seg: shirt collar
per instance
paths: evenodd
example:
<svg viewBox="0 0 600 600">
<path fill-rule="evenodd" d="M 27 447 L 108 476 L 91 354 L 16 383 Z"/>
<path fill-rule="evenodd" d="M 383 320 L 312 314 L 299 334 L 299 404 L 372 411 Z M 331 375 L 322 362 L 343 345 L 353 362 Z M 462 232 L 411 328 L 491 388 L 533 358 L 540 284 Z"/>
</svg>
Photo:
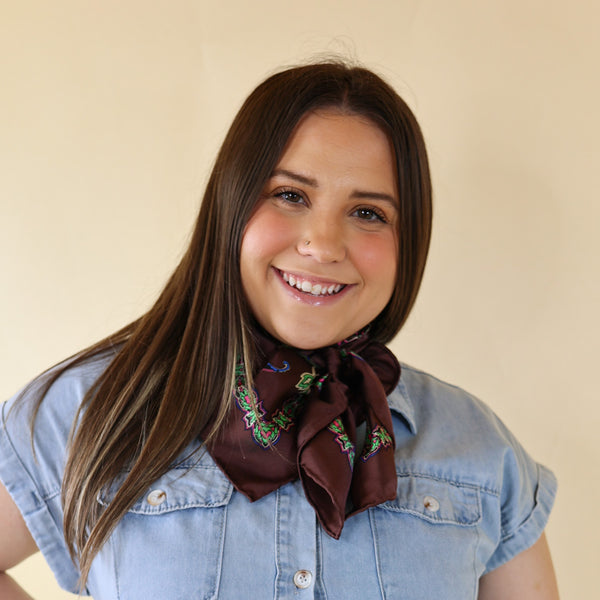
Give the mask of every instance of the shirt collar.
<svg viewBox="0 0 600 600">
<path fill-rule="evenodd" d="M 415 413 L 413 404 L 409 396 L 408 391 L 403 381 L 401 376 L 398 384 L 394 390 L 388 395 L 388 403 L 392 412 L 399 414 L 403 418 L 412 434 L 417 434 L 417 427 L 415 419 Z"/>
</svg>

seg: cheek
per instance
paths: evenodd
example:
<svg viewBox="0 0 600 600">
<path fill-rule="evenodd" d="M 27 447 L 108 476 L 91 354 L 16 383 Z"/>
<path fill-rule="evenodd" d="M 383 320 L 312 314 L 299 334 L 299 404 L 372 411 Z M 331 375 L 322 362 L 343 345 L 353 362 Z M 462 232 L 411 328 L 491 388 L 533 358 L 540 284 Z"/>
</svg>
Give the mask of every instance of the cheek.
<svg viewBox="0 0 600 600">
<path fill-rule="evenodd" d="M 284 225 L 281 218 L 275 212 L 260 207 L 249 221 L 242 238 L 241 255 L 242 270 L 258 263 L 270 263 L 274 256 L 285 249 L 289 243 L 289 230 Z"/>
<path fill-rule="evenodd" d="M 395 284 L 397 269 L 398 255 L 397 257 L 398 246 L 394 236 L 379 237 L 374 236 L 364 238 L 355 247 L 355 263 L 358 267 L 364 280 L 373 286 L 374 291 L 379 290 L 379 293 L 385 291 L 391 294 Z"/>
</svg>

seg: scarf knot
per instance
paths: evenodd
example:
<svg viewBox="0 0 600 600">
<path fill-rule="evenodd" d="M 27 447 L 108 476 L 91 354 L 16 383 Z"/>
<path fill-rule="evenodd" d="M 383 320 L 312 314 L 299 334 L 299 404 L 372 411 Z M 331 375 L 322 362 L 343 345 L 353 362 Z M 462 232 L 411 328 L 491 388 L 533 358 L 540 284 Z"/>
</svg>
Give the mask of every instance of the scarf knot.
<svg viewBox="0 0 600 600">
<path fill-rule="evenodd" d="M 398 361 L 384 345 L 370 339 L 365 330 L 338 344 L 312 351 L 303 351 L 279 344 L 271 338 L 259 336 L 261 364 L 256 366 L 253 390 L 246 386 L 244 365 L 240 363 L 236 371 L 236 383 L 230 416 L 216 440 L 208 449 L 212 457 L 238 490 L 253 501 L 298 478 L 325 531 L 334 538 L 339 538 L 346 518 L 370 507 L 395 498 L 396 482 L 392 420 L 386 397 L 396 386 L 400 373 Z"/>
</svg>

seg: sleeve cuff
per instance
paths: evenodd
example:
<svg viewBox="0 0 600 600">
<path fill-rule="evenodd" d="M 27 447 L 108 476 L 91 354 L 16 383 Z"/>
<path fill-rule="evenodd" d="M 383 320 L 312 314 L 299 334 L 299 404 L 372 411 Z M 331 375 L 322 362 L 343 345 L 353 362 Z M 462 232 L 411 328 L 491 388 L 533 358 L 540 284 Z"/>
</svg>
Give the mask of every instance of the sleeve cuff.
<svg viewBox="0 0 600 600">
<path fill-rule="evenodd" d="M 537 465 L 538 473 L 538 483 L 536 491 L 534 508 L 525 521 L 513 532 L 502 538 L 498 547 L 492 558 L 488 563 L 484 574 L 493 570 L 506 563 L 520 553 L 532 546 L 541 536 L 547 523 L 557 493 L 557 481 L 553 473 L 542 465 Z"/>
<path fill-rule="evenodd" d="M 37 489 L 29 472 L 20 459 L 14 447 L 4 423 L 0 427 L 0 478 L 20 511 L 35 542 L 53 572 L 58 583 L 63 589 L 73 593 L 79 593 L 78 584 L 79 573 L 70 558 L 63 535 L 62 526 L 57 523 L 48 505 L 49 502 L 60 503 L 60 490 L 50 497 L 42 497 Z"/>
</svg>

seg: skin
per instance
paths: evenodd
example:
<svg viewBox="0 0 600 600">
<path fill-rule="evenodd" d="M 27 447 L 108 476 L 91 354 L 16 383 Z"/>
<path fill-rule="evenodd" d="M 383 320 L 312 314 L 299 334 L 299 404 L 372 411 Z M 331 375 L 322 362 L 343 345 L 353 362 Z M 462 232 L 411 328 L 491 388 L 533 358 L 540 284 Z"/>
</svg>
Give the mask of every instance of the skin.
<svg viewBox="0 0 600 600">
<path fill-rule="evenodd" d="M 31 598 L 18 584 L 4 572 L 38 551 L 37 547 L 18 509 L 2 483 L 0 483 L 0 532 L 3 532 L 0 536 L 0 598 L 7 600 L 26 600 Z"/>
<path fill-rule="evenodd" d="M 480 579 L 479 600 L 559 600 L 559 595 L 550 553 L 544 533 L 539 540 L 531 547 L 518 555 L 510 561 L 491 572 Z"/>
<path fill-rule="evenodd" d="M 241 273 L 244 292 L 259 323 L 275 338 L 299 348 L 309 349 L 330 345 L 346 338 L 372 321 L 383 309 L 391 297 L 396 276 L 398 200 L 393 156 L 388 138 L 379 128 L 364 118 L 330 111 L 321 111 L 307 114 L 297 128 L 266 185 L 257 206 L 246 227 L 241 248 Z M 298 280 L 329 289 L 333 286 L 344 286 L 338 294 L 323 296 L 300 291 L 283 280 L 289 275 Z"/>
<path fill-rule="evenodd" d="M 307 115 L 296 130 L 266 186 L 245 231 L 241 251 L 242 284 L 256 318 L 271 335 L 288 344 L 305 349 L 321 347 L 342 340 L 368 324 L 382 311 L 391 296 L 395 278 L 398 247 L 396 229 L 398 199 L 392 151 L 386 135 L 374 124 L 363 118 L 330 111 L 321 111 Z M 534 545 L 480 580 L 479 600 L 558 600 L 558 592 L 546 539 L 544 535 Z M 38 550 L 19 511 L 4 487 L 0 485 L 0 599 L 22 600 L 31 598 L 4 572 Z M 326 288 L 344 286 L 339 293 L 330 295 L 312 294 L 291 287 L 284 279 L 284 272 L 296 279 Z"/>
</svg>

